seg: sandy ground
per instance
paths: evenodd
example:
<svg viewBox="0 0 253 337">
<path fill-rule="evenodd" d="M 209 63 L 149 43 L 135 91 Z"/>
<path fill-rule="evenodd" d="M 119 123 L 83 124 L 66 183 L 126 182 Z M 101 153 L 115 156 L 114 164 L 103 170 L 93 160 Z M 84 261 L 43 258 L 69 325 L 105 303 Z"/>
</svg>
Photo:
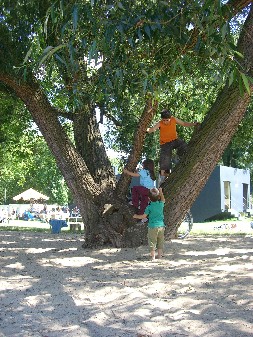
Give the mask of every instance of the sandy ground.
<svg viewBox="0 0 253 337">
<path fill-rule="evenodd" d="M 253 335 L 253 232 L 245 236 L 228 237 L 195 237 L 191 236 L 184 240 L 175 240 L 166 243 L 165 257 L 152 263 L 149 259 L 147 246 L 136 249 L 121 249 L 107 248 L 96 250 L 85 250 L 81 248 L 82 235 L 63 232 L 59 234 L 1 231 L 0 305 L 0 337 L 87 337 L 180 337 L 184 336 L 213 337 L 244 337 Z"/>
</svg>

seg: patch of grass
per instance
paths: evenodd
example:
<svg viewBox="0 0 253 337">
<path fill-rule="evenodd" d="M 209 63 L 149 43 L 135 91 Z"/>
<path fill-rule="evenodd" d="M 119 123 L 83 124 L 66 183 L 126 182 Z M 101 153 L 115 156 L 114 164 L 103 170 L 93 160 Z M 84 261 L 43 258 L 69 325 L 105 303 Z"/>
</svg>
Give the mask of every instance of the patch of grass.
<svg viewBox="0 0 253 337">
<path fill-rule="evenodd" d="M 228 212 L 222 212 L 220 213 L 215 215 L 209 218 L 205 219 L 204 223 L 205 222 L 209 222 L 222 221 L 220 220 L 227 221 L 235 221 L 239 219 L 230 213 Z"/>
<path fill-rule="evenodd" d="M 11 231 L 24 232 L 22 231 L 30 232 L 39 233 L 37 232 L 44 233 L 52 233 L 50 228 L 46 228 L 30 227 L 9 226 L 8 226 L 1 226 L 0 229 L 0 231 Z M 60 233 L 69 234 L 81 234 L 84 232 L 82 231 L 69 230 L 65 230 L 60 232 Z"/>
<path fill-rule="evenodd" d="M 218 237 L 222 236 L 231 237 L 235 237 L 248 235 L 253 234 L 253 233 L 247 232 L 238 232 L 220 231 L 196 231 L 192 230 L 190 233 L 190 236 L 194 236 L 215 237 L 213 236 Z"/>
<path fill-rule="evenodd" d="M 0 229 L 0 231 L 17 231 L 21 232 L 21 231 L 38 232 L 43 232 L 48 233 L 52 231 L 49 229 L 40 228 L 32 227 L 26 227 L 10 226 L 1 226 Z"/>
</svg>

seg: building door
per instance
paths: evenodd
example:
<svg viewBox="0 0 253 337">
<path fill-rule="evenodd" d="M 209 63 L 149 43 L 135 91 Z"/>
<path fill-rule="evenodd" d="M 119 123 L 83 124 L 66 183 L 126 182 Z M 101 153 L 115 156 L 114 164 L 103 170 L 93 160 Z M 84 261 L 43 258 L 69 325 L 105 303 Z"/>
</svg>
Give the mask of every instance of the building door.
<svg viewBox="0 0 253 337">
<path fill-rule="evenodd" d="M 246 212 L 249 207 L 248 206 L 248 184 L 244 184 L 243 182 L 243 211 Z"/>
<path fill-rule="evenodd" d="M 224 181 L 224 207 L 225 211 L 229 211 L 227 210 L 231 209 L 231 191 L 230 182 L 228 181 Z"/>
</svg>

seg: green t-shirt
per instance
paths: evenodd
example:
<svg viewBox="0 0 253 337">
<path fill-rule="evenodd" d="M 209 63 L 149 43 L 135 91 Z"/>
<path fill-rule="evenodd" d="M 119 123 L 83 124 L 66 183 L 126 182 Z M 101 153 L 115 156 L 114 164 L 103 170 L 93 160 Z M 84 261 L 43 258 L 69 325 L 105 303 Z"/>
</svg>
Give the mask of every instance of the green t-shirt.
<svg viewBox="0 0 253 337">
<path fill-rule="evenodd" d="M 151 228 L 159 227 L 163 227 L 165 226 L 164 221 L 164 212 L 163 214 L 164 206 L 164 202 L 162 201 L 157 201 L 153 202 L 150 202 L 150 203 L 146 208 L 144 212 L 148 217 L 149 218 L 148 227 Z"/>
</svg>

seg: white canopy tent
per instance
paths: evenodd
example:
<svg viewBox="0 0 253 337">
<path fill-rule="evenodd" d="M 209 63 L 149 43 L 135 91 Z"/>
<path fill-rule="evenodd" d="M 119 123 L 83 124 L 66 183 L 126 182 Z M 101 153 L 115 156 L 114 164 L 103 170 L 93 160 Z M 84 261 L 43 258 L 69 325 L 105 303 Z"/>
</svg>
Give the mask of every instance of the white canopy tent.
<svg viewBox="0 0 253 337">
<path fill-rule="evenodd" d="M 14 197 L 13 196 L 13 200 L 17 201 L 22 199 L 25 200 L 49 200 L 49 197 L 48 197 L 37 191 L 31 188 L 29 189 Z"/>
</svg>

